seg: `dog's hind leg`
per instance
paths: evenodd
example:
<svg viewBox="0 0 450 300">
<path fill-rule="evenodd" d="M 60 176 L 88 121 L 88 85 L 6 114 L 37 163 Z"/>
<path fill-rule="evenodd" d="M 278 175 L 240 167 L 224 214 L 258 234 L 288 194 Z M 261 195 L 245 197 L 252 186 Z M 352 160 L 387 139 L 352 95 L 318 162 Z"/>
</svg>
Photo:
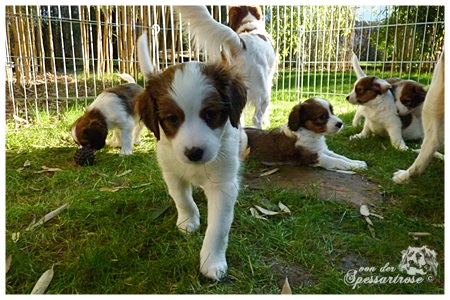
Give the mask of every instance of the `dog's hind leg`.
<svg viewBox="0 0 450 300">
<path fill-rule="evenodd" d="M 238 181 L 222 183 L 212 183 L 203 187 L 208 201 L 208 224 L 202 248 L 200 254 L 200 271 L 207 277 L 218 281 L 227 271 L 227 264 L 225 256 L 228 242 L 228 237 L 233 219 L 234 211 L 234 207 L 238 193 Z"/>
<path fill-rule="evenodd" d="M 443 135 L 443 128 L 444 126 L 443 121 L 438 119 L 424 118 L 423 122 L 425 133 L 425 135 L 419 154 L 413 164 L 406 170 L 400 170 L 394 173 L 393 179 L 396 183 L 400 184 L 408 182 L 411 176 L 423 173 L 425 169 L 428 165 L 435 154 L 437 150 L 440 145 L 440 141 Z"/>
<path fill-rule="evenodd" d="M 260 100 L 259 105 L 255 105 L 255 112 L 252 120 L 255 127 L 260 129 L 270 127 L 269 112 L 270 96 L 266 96 Z"/>
</svg>

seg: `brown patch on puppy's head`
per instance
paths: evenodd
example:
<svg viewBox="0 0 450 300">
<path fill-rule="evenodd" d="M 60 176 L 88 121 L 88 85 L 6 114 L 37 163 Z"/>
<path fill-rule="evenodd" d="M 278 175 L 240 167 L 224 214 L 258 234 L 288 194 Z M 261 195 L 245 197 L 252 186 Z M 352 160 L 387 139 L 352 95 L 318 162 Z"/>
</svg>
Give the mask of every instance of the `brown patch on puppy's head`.
<svg viewBox="0 0 450 300">
<path fill-rule="evenodd" d="M 327 132 L 327 127 L 328 121 L 332 114 L 332 107 L 333 106 L 329 105 L 329 110 L 322 102 L 312 98 L 307 100 L 300 104 L 296 104 L 289 115 L 288 126 L 292 131 L 297 131 L 301 127 L 305 128 L 319 134 Z"/>
<path fill-rule="evenodd" d="M 424 102 L 427 92 L 422 84 L 412 80 L 397 80 L 393 82 L 386 80 L 391 83 L 393 88 L 394 94 L 396 100 L 401 102 L 405 107 L 412 109 L 420 105 Z"/>
<path fill-rule="evenodd" d="M 91 109 L 82 116 L 75 121 L 71 128 L 72 134 L 75 141 L 80 146 L 92 148 L 98 150 L 104 147 L 106 139 L 108 132 L 107 124 L 103 115 L 98 109 Z"/>
<path fill-rule="evenodd" d="M 229 27 L 230 27 L 235 31 L 237 31 L 243 24 L 243 20 L 250 14 L 254 16 L 257 20 L 261 20 L 262 16 L 261 8 L 258 6 L 231 6 L 229 10 Z"/>
<path fill-rule="evenodd" d="M 388 82 L 375 76 L 365 76 L 367 77 L 362 77 L 355 82 L 354 88 L 352 92 L 347 97 L 348 101 L 353 104 L 364 104 L 376 98 L 376 97 L 385 93 L 392 87 Z"/>
</svg>

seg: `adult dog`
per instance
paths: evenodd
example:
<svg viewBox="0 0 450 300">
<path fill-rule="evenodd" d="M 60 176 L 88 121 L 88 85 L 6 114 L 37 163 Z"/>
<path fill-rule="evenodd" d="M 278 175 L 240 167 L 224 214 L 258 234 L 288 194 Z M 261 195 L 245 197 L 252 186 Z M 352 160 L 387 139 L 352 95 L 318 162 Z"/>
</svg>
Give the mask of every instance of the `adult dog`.
<svg viewBox="0 0 450 300">
<path fill-rule="evenodd" d="M 245 128 L 248 139 L 248 146 L 250 149 L 249 158 L 254 157 L 267 164 L 309 165 L 315 167 L 321 167 L 330 170 L 343 170 L 366 169 L 367 165 L 364 161 L 352 160 L 344 156 L 335 153 L 328 149 L 325 138 L 326 135 L 338 133 L 342 128 L 344 122 L 334 114 L 330 103 L 324 99 L 318 98 L 311 98 L 303 102 L 294 106 L 289 116 L 288 120 L 281 129 L 277 129 L 270 131 L 252 128 Z"/>
<path fill-rule="evenodd" d="M 397 183 L 405 183 L 414 175 L 423 173 L 440 145 L 444 138 L 444 124 L 445 74 L 445 64 L 444 51 L 443 51 L 433 73 L 432 81 L 428 90 L 423 108 L 422 116 L 424 132 L 424 139 L 418 156 L 412 165 L 406 170 L 400 170 L 394 173 L 393 180 Z"/>
<path fill-rule="evenodd" d="M 406 84 L 400 80 L 394 80 L 399 84 L 402 82 L 397 91 L 397 95 L 394 94 L 393 85 L 386 80 L 373 76 L 366 76 L 360 67 L 358 59 L 354 53 L 351 61 L 358 78 L 354 85 L 354 89 L 346 98 L 350 103 L 360 105 L 355 114 L 353 121 L 355 127 L 361 117 L 365 117 L 364 127 L 361 133 L 351 136 L 350 139 L 361 138 L 367 137 L 373 133 L 379 135 L 388 135 L 390 139 L 392 146 L 400 150 L 408 150 L 405 140 L 415 140 L 423 137 L 423 131 L 420 117 L 421 115 L 421 108 L 420 103 L 414 106 L 407 107 L 402 101 L 402 93 L 414 93 L 415 89 L 407 89 L 402 86 Z M 426 93 L 421 91 L 420 96 Z M 396 95 L 400 100 L 396 101 Z"/>
<path fill-rule="evenodd" d="M 72 136 L 75 142 L 82 147 L 91 148 L 95 150 L 99 150 L 105 147 L 108 130 L 113 130 L 113 135 L 110 141 L 111 146 L 121 148 L 120 155 L 128 155 L 133 153 L 133 143 L 139 143 L 142 127 L 139 121 L 139 117 L 134 108 L 135 97 L 145 89 L 135 83 L 134 79 L 129 74 L 118 74 L 122 79 L 128 82 L 127 84 L 119 85 L 105 90 L 91 103 L 82 116 L 77 119 L 71 127 Z"/>
<path fill-rule="evenodd" d="M 204 6 L 175 6 L 175 11 L 181 13 L 182 20 L 189 28 L 196 41 L 198 48 L 206 50 L 212 59 L 227 60 L 233 60 L 238 62 L 239 70 L 248 88 L 247 97 L 247 103 L 251 104 L 255 109 L 252 121 L 255 127 L 260 128 L 269 126 L 268 110 L 270 102 L 270 95 L 273 79 L 277 66 L 276 54 L 271 37 L 265 30 L 265 25 L 261 9 L 257 6 L 231 6 L 229 12 L 229 27 L 216 22 Z"/>
<path fill-rule="evenodd" d="M 200 254 L 200 270 L 205 276 L 218 281 L 227 271 L 226 251 L 229 233 L 233 218 L 233 211 L 239 188 L 238 172 L 240 165 L 240 116 L 246 102 L 246 87 L 241 77 L 234 68 L 221 62 L 204 63 L 200 62 L 189 62 L 172 66 L 160 73 L 154 71 L 149 54 L 147 32 L 138 38 L 137 47 L 140 66 L 147 80 L 147 87 L 137 100 L 136 107 L 144 123 L 154 134 L 158 141 L 156 146 L 157 158 L 170 195 L 174 200 L 178 212 L 177 225 L 182 232 L 187 233 L 195 231 L 200 225 L 199 211 L 192 197 L 192 185 L 202 186 L 208 202 L 208 213 L 206 234 Z"/>
</svg>

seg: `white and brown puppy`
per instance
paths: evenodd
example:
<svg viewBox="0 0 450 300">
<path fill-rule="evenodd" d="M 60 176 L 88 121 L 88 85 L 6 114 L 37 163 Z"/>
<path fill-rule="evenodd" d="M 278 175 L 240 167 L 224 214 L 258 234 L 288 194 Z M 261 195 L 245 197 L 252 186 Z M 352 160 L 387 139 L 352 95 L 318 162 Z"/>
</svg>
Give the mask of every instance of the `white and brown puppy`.
<svg viewBox="0 0 450 300">
<path fill-rule="evenodd" d="M 414 175 L 423 173 L 433 156 L 444 139 L 444 119 L 445 81 L 445 73 L 444 69 L 445 65 L 444 52 L 442 52 L 441 56 L 435 68 L 430 86 L 428 90 L 423 108 L 422 116 L 424 132 L 424 137 L 419 154 L 414 163 L 406 170 L 400 170 L 394 173 L 393 180 L 397 183 L 405 183 Z"/>
<path fill-rule="evenodd" d="M 409 112 L 404 115 L 400 116 L 398 107 L 402 107 L 406 110 L 405 106 L 396 100 L 392 89 L 392 85 L 386 80 L 373 76 L 366 76 L 362 70 L 355 54 L 353 54 L 352 63 L 358 78 L 354 85 L 354 89 L 346 98 L 351 104 L 361 105 L 356 112 L 353 121 L 355 127 L 361 117 L 365 117 L 364 127 L 361 133 L 351 136 L 350 139 L 361 138 L 365 138 L 372 134 L 381 135 L 388 135 L 393 146 L 400 150 L 408 150 L 404 140 L 414 140 L 423 137 L 423 132 L 420 118 Z M 399 91 L 398 95 L 403 94 Z"/>
<path fill-rule="evenodd" d="M 326 135 L 338 133 L 343 127 L 342 120 L 334 114 L 331 104 L 326 100 L 319 98 L 311 98 L 303 102 L 294 106 L 289 116 L 288 122 L 280 129 L 270 131 L 266 131 L 253 128 L 246 128 L 246 132 L 250 149 L 249 157 L 254 157 L 265 163 L 280 164 L 289 164 L 308 165 L 316 167 L 321 167 L 330 170 L 343 170 L 366 169 L 368 165 L 363 161 L 351 160 L 328 149 L 325 138 Z"/>
<path fill-rule="evenodd" d="M 265 29 L 265 22 L 259 6 L 231 6 L 229 10 L 229 27 L 215 21 L 205 6 L 176 6 L 175 10 L 181 13 L 182 21 L 189 26 L 190 32 L 197 40 L 197 47 L 205 49 L 212 59 L 225 60 L 235 60 L 239 62 L 239 71 L 243 77 L 248 88 L 247 97 L 247 103 L 255 108 L 252 120 L 255 127 L 260 128 L 269 126 L 268 110 L 270 102 L 270 94 L 274 76 L 277 66 L 276 52 L 273 46 L 272 39 Z"/>
<path fill-rule="evenodd" d="M 144 123 L 154 134 L 158 141 L 156 147 L 157 159 L 169 192 L 175 203 L 178 212 L 177 225 L 182 232 L 187 233 L 195 231 L 200 225 L 199 211 L 192 197 L 192 186 L 202 186 L 208 202 L 208 213 L 206 234 L 200 254 L 200 270 L 205 276 L 218 281 L 227 270 L 226 252 L 229 232 L 233 219 L 233 212 L 239 189 L 238 173 L 240 166 L 240 116 L 246 102 L 246 87 L 240 75 L 231 67 L 222 63 L 189 62 L 169 67 L 161 73 L 155 72 L 150 59 L 147 32 L 139 37 L 137 45 L 140 65 L 147 81 L 147 87 L 137 100 L 136 107 Z"/>
<path fill-rule="evenodd" d="M 134 108 L 135 97 L 145 89 L 135 83 L 134 79 L 129 74 L 119 74 L 120 77 L 129 83 L 109 88 L 103 91 L 87 108 L 84 114 L 75 121 L 71 128 L 72 137 L 79 146 L 99 150 L 105 146 L 108 130 L 113 130 L 113 135 L 109 144 L 114 147 L 121 147 L 120 155 L 128 155 L 133 153 L 133 143 L 138 143 L 140 140 L 140 134 L 142 127 L 139 121 L 139 117 Z"/>
</svg>

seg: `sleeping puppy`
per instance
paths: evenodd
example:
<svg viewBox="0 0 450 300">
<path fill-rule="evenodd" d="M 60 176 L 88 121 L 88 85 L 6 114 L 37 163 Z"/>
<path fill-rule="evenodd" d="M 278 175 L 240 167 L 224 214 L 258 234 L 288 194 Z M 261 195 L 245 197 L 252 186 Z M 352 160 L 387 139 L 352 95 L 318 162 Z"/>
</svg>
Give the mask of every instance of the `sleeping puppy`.
<svg viewBox="0 0 450 300">
<path fill-rule="evenodd" d="M 147 32 L 138 38 L 137 47 L 140 66 L 147 81 L 147 89 L 137 98 L 136 107 L 142 121 L 154 134 L 157 139 L 156 149 L 157 159 L 169 192 L 175 203 L 178 213 L 177 226 L 184 233 L 194 232 L 200 225 L 199 211 L 192 197 L 192 185 L 202 187 L 208 202 L 208 213 L 206 233 L 200 255 L 200 270 L 205 276 L 218 281 L 227 271 L 226 251 L 229 233 L 233 219 L 233 210 L 239 190 L 238 172 L 240 167 L 240 140 L 241 136 L 240 117 L 246 102 L 246 87 L 241 77 L 234 68 L 221 62 L 202 63 L 193 61 L 172 66 L 161 72 L 155 72 L 150 60 Z"/>
<path fill-rule="evenodd" d="M 445 73 L 444 69 L 445 63 L 443 51 L 435 68 L 430 86 L 426 96 L 425 102 L 423 108 L 423 112 L 422 116 L 423 120 L 424 138 L 419 154 L 414 163 L 406 170 L 400 170 L 394 173 L 393 180 L 399 184 L 408 182 L 411 176 L 423 173 L 425 169 L 431 160 L 434 154 L 436 157 L 437 150 L 444 138 L 444 119 L 445 79 Z"/>
<path fill-rule="evenodd" d="M 250 149 L 249 158 L 253 157 L 265 163 L 274 164 L 309 165 L 315 167 L 321 167 L 330 170 L 343 170 L 366 169 L 367 165 L 364 161 L 351 160 L 328 149 L 325 139 L 325 135 L 338 133 L 343 127 L 341 119 L 334 115 L 331 104 L 326 100 L 319 98 L 310 98 L 302 103 L 295 105 L 289 116 L 288 122 L 280 129 L 276 129 L 271 131 L 266 131 L 253 128 L 245 128 L 248 140 L 248 146 Z"/>
<path fill-rule="evenodd" d="M 231 6 L 229 10 L 229 27 L 216 22 L 208 11 L 205 6 L 174 6 L 175 11 L 180 12 L 184 24 L 189 26 L 190 32 L 197 40 L 197 45 L 204 48 L 210 56 L 210 59 L 239 60 L 239 70 L 248 88 L 247 95 L 247 103 L 256 109 L 252 119 L 254 127 L 261 128 L 269 126 L 268 109 L 270 102 L 270 96 L 273 79 L 277 66 L 277 55 L 273 45 L 271 35 L 266 31 L 263 15 L 259 6 Z M 222 46 L 227 43 L 233 43 L 232 50 L 228 52 Z"/>
<path fill-rule="evenodd" d="M 355 114 L 352 125 L 356 126 L 361 117 L 365 117 L 364 127 L 361 133 L 351 136 L 350 139 L 360 138 L 364 138 L 373 133 L 382 136 L 387 134 L 389 136 L 392 146 L 400 150 L 408 150 L 404 140 L 415 140 L 423 137 L 423 131 L 420 117 L 421 113 L 420 104 L 410 108 L 405 105 L 401 100 L 408 89 L 404 88 L 406 81 L 399 80 L 394 84 L 399 84 L 396 96 L 394 96 L 393 85 L 386 80 L 381 79 L 375 76 L 366 76 L 362 70 L 355 54 L 353 54 L 352 63 L 358 78 L 354 85 L 354 89 L 346 98 L 350 103 L 360 105 Z M 395 101 L 397 97 L 400 101 Z M 393 82 L 398 80 L 391 80 Z"/>
<path fill-rule="evenodd" d="M 134 106 L 135 97 L 145 89 L 135 83 L 134 79 L 129 74 L 118 74 L 123 79 L 129 83 L 120 85 L 104 90 L 88 107 L 83 115 L 77 119 L 71 127 L 72 136 L 75 142 L 81 147 L 90 148 L 96 150 L 100 150 L 105 146 L 108 130 L 113 130 L 113 135 L 109 144 L 114 147 L 121 147 L 120 155 L 128 155 L 133 153 L 133 143 L 139 143 L 140 139 L 140 134 L 142 127 L 139 121 L 139 116 L 135 113 Z"/>
</svg>

